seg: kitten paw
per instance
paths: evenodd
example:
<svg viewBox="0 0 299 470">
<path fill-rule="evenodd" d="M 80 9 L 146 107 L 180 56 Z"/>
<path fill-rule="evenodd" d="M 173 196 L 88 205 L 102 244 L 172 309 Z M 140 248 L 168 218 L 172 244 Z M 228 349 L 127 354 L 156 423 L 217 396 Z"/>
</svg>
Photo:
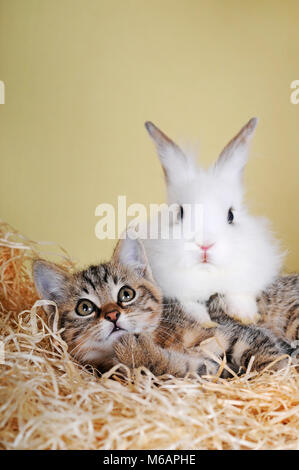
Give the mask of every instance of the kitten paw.
<svg viewBox="0 0 299 470">
<path fill-rule="evenodd" d="M 152 359 L 157 353 L 157 348 L 150 337 L 142 334 L 135 335 L 133 334 L 126 334 L 121 337 L 114 345 L 114 352 L 119 362 L 132 369 L 144 366 L 146 367 Z"/>
<path fill-rule="evenodd" d="M 196 371 L 199 376 L 203 376 L 208 375 L 214 376 L 218 373 L 219 366 L 216 362 L 207 358 L 205 358 L 199 360 L 198 366 Z"/>
<path fill-rule="evenodd" d="M 136 337 L 132 334 L 124 334 L 118 341 L 114 343 L 113 347 L 115 355 L 116 355 L 117 361 L 129 367 L 131 367 L 132 363 L 132 359 L 133 351 L 135 350 L 136 346 L 136 341 L 137 341 Z"/>
<path fill-rule="evenodd" d="M 229 316 L 239 321 L 244 324 L 253 324 L 258 322 L 260 318 L 257 308 L 257 304 L 255 298 L 251 296 L 247 295 L 226 295 L 227 308 L 227 312 Z"/>
</svg>

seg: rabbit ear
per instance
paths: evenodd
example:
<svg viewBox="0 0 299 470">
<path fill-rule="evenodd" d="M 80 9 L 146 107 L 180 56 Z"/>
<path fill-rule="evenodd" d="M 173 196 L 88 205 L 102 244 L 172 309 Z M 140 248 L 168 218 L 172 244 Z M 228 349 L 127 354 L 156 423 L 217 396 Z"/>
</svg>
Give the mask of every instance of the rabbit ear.
<svg viewBox="0 0 299 470">
<path fill-rule="evenodd" d="M 162 165 L 167 183 L 174 182 L 178 179 L 181 180 L 183 175 L 185 175 L 190 164 L 189 160 L 177 144 L 176 144 L 151 122 L 147 121 L 145 124 L 146 129 L 154 142 Z"/>
<path fill-rule="evenodd" d="M 116 246 L 112 257 L 112 261 L 117 264 L 119 263 L 124 265 L 130 268 L 134 271 L 139 275 L 146 278 L 152 279 L 152 274 L 150 266 L 146 255 L 145 250 L 141 241 L 137 239 L 131 239 L 127 231 L 126 238 L 119 240 Z"/>
<path fill-rule="evenodd" d="M 230 142 L 226 146 L 221 153 L 216 163 L 216 169 L 225 170 L 232 172 L 242 172 L 243 169 L 247 161 L 249 146 L 252 137 L 258 121 L 257 118 L 251 118 L 248 122 Z"/>
</svg>

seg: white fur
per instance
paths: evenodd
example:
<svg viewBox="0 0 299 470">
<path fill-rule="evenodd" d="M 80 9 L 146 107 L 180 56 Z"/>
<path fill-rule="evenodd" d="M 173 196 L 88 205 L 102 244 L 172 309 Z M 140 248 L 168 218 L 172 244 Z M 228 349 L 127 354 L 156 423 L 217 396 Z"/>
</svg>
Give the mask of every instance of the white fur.
<svg viewBox="0 0 299 470">
<path fill-rule="evenodd" d="M 215 244 L 209 251 L 209 263 L 202 263 L 202 251 L 195 241 L 191 242 L 192 250 L 186 250 L 186 240 L 182 237 L 177 240 L 145 240 L 144 244 L 155 279 L 162 289 L 165 296 L 176 297 L 183 303 L 188 311 L 200 321 L 206 321 L 206 316 L 196 302 L 205 301 L 216 292 L 226 295 L 229 314 L 237 317 L 246 322 L 254 320 L 257 314 L 256 297 L 279 273 L 282 262 L 282 256 L 265 220 L 248 214 L 243 202 L 242 172 L 247 159 L 247 148 L 256 123 L 251 120 L 225 149 L 215 165 L 205 170 L 196 167 L 193 159 L 186 155 L 151 123 L 147 123 L 147 128 L 155 143 L 166 175 L 168 196 L 168 203 L 190 204 L 194 207 L 200 203 L 203 208 L 203 245 Z M 234 209 L 234 223 L 228 225 L 227 216 L 230 206 Z M 182 221 L 176 222 L 180 224 L 189 223 L 187 212 Z M 200 227 L 193 226 L 196 233 Z M 194 302 L 192 309 L 189 302 Z"/>
</svg>

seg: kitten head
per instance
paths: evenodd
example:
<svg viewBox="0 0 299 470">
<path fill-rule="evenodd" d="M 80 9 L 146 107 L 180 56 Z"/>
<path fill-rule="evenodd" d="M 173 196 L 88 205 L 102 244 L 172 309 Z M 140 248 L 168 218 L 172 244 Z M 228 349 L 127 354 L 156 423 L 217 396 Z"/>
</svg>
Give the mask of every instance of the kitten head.
<svg viewBox="0 0 299 470">
<path fill-rule="evenodd" d="M 162 295 L 152 276 L 150 268 L 141 242 L 127 238 L 118 242 L 110 262 L 90 267 L 72 275 L 53 263 L 42 260 L 35 260 L 33 268 L 33 272 L 36 288 L 42 298 L 53 301 L 57 304 L 59 312 L 60 327 L 64 328 L 63 337 L 69 346 L 70 353 L 81 362 L 103 367 L 110 365 L 114 342 L 124 334 L 129 333 L 152 332 L 157 326 L 160 319 L 162 307 Z M 47 306 L 47 312 L 53 314 L 52 306 Z"/>
</svg>

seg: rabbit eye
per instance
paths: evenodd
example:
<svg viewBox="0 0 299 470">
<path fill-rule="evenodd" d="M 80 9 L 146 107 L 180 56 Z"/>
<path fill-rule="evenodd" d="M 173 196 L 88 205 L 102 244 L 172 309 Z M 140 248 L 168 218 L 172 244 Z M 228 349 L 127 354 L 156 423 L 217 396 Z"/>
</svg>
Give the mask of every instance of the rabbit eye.
<svg viewBox="0 0 299 470">
<path fill-rule="evenodd" d="M 232 208 L 230 208 L 228 212 L 227 219 L 229 224 L 233 224 L 232 223 L 234 219 L 234 215 L 232 211 Z"/>
<path fill-rule="evenodd" d="M 95 311 L 96 308 L 94 304 L 90 300 L 86 299 L 83 299 L 79 301 L 76 307 L 76 313 L 80 316 L 87 316 L 91 314 Z"/>
</svg>

